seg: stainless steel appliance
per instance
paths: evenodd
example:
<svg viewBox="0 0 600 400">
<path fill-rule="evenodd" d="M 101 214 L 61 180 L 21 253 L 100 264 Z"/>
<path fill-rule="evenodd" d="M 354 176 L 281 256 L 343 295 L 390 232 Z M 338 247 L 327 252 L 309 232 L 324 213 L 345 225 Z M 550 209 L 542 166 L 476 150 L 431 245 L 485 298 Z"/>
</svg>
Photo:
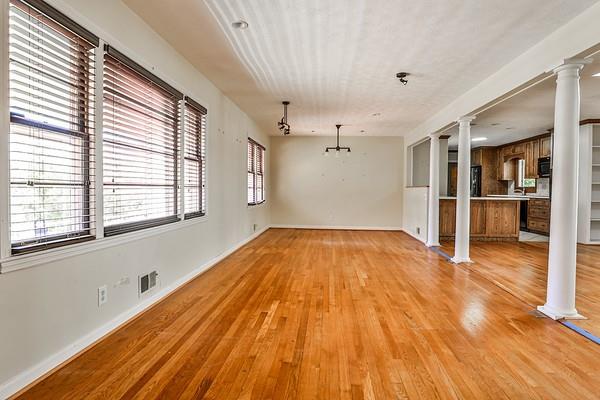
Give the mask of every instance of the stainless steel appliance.
<svg viewBox="0 0 600 400">
<path fill-rule="evenodd" d="M 481 197 L 481 184 L 482 170 L 481 166 L 471 166 L 470 182 L 471 180 L 470 187 L 470 193 L 471 197 Z"/>
<path fill-rule="evenodd" d="M 538 160 L 538 176 L 541 178 L 550 177 L 551 175 L 551 158 L 549 157 L 540 157 Z"/>
</svg>

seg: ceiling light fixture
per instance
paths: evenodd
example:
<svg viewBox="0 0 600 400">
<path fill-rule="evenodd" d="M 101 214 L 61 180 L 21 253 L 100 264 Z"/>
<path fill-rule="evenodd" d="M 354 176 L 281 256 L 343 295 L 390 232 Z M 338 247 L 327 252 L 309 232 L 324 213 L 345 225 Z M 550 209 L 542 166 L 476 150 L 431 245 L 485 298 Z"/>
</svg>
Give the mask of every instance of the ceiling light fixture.
<svg viewBox="0 0 600 400">
<path fill-rule="evenodd" d="M 406 78 L 410 75 L 409 73 L 405 72 L 400 72 L 396 74 L 396 76 L 403 85 L 407 85 L 408 81 Z"/>
<path fill-rule="evenodd" d="M 242 19 L 239 20 L 232 23 L 232 27 L 236 29 L 244 30 L 248 28 L 249 26 L 248 22 Z"/>
<path fill-rule="evenodd" d="M 594 77 L 600 77 L 600 72 L 597 73 L 592 75 Z"/>
<path fill-rule="evenodd" d="M 289 124 L 288 125 L 287 112 L 287 106 L 291 103 L 288 101 L 283 101 L 282 103 L 284 107 L 284 113 L 282 118 L 278 123 L 278 129 L 282 131 L 284 135 L 289 135 L 290 133 L 291 128 Z"/>
<path fill-rule="evenodd" d="M 341 150 L 343 150 L 347 151 L 348 156 L 351 151 L 350 147 L 340 147 L 340 138 L 339 140 L 340 134 L 340 130 L 341 124 L 337 124 L 336 126 L 337 130 L 337 134 L 336 136 L 337 138 L 335 147 L 326 147 L 325 151 L 325 155 L 327 155 L 328 154 L 330 150 L 335 150 L 336 154 L 336 157 L 339 157 L 339 154 Z"/>
<path fill-rule="evenodd" d="M 381 113 L 377 112 L 378 113 L 373 113 L 372 116 L 375 117 L 381 116 Z"/>
<path fill-rule="evenodd" d="M 487 137 L 475 137 L 471 139 L 473 141 L 471 142 L 475 142 L 486 141 L 487 139 Z"/>
</svg>

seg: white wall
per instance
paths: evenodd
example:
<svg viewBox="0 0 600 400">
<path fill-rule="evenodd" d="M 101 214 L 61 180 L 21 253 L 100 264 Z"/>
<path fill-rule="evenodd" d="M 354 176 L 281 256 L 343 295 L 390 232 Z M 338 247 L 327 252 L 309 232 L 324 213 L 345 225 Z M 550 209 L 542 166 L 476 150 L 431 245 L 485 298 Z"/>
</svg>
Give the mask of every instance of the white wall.
<svg viewBox="0 0 600 400">
<path fill-rule="evenodd" d="M 439 161 L 440 165 L 439 182 L 439 196 L 446 196 L 448 191 L 448 139 L 440 139 L 440 156 Z"/>
<path fill-rule="evenodd" d="M 428 187 L 424 187 L 406 187 L 404 191 L 403 223 L 404 231 L 425 243 L 427 239 L 428 205 Z"/>
<path fill-rule="evenodd" d="M 412 148 L 412 158 L 413 162 L 412 171 L 412 182 L 411 186 L 429 186 L 429 174 L 430 152 L 430 140 L 426 140 Z"/>
<path fill-rule="evenodd" d="M 342 146 L 349 146 L 353 149 L 349 157 L 343 152 L 337 159 L 332 151 L 328 156 L 324 156 L 324 148 L 336 143 L 334 137 L 271 137 L 272 200 L 271 209 L 271 221 L 273 225 L 294 226 L 400 228 L 402 224 L 402 189 L 404 180 L 403 139 L 390 137 L 341 137 Z"/>
<path fill-rule="evenodd" d="M 261 229 L 268 225 L 270 197 L 267 175 L 267 202 L 259 206 L 247 208 L 246 185 L 246 138 L 248 134 L 267 147 L 267 174 L 271 151 L 268 139 L 247 116 L 124 5 L 116 0 L 58 0 L 51 3 L 99 36 L 208 108 L 208 189 L 207 218 L 202 222 L 189 224 L 181 223 L 177 229 L 114 246 L 0 275 L 0 399 L 67 354 L 71 345 L 142 303 L 137 295 L 137 275 L 142 272 L 158 268 L 162 287 L 166 288 L 252 235 L 254 223 Z M 108 284 L 108 303 L 99 308 L 97 304 L 97 287 Z M 113 284 L 123 277 L 130 277 L 131 284 L 114 288 Z M 0 0 L 5 8 L 7 0 Z M 68 350 L 48 359 L 64 349 Z M 7 109 L 4 98 L 2 109 Z"/>
</svg>

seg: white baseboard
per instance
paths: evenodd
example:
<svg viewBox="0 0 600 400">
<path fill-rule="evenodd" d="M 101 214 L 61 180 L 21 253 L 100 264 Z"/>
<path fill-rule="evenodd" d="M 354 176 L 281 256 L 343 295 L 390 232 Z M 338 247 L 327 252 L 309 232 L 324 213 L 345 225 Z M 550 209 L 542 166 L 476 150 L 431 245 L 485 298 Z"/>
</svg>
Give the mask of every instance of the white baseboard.
<svg viewBox="0 0 600 400">
<path fill-rule="evenodd" d="M 233 246 L 229 249 L 162 289 L 152 296 L 147 298 L 132 308 L 122 313 L 115 318 L 44 360 L 27 370 L 19 374 L 0 385 L 0 399 L 4 399 L 16 393 L 69 359 L 73 357 L 139 314 L 199 275 L 205 272 L 222 260 L 269 229 L 269 225 Z"/>
<path fill-rule="evenodd" d="M 421 242 L 425 244 L 426 244 L 426 239 L 423 239 L 416 235 L 410 231 L 406 229 L 402 228 L 401 230 L 412 237 Z"/>
<path fill-rule="evenodd" d="M 334 230 L 364 230 L 387 231 L 399 231 L 403 228 L 390 226 L 385 227 L 377 226 L 340 226 L 318 225 L 299 225 L 277 224 L 271 224 L 270 228 L 276 228 L 299 229 L 311 229 Z"/>
</svg>

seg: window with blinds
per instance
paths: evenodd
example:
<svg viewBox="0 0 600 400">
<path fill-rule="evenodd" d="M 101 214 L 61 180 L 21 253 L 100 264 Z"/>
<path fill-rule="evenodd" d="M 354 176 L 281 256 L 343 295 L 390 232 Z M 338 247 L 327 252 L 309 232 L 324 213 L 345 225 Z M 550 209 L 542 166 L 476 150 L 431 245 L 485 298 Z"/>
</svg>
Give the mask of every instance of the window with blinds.
<svg viewBox="0 0 600 400">
<path fill-rule="evenodd" d="M 264 154 L 265 148 L 260 144 L 249 138 L 247 151 L 248 155 L 247 159 L 248 161 L 248 172 L 247 176 L 248 180 L 248 205 L 255 205 L 264 202 Z"/>
<path fill-rule="evenodd" d="M 205 215 L 206 193 L 205 195 L 206 175 L 206 120 L 207 110 L 199 104 L 191 99 L 186 97 L 184 111 L 184 149 L 183 153 L 184 161 L 184 201 L 185 219 Z"/>
<path fill-rule="evenodd" d="M 12 253 L 18 254 L 94 238 L 94 221 L 94 50 L 98 45 L 98 38 L 42 1 L 9 0 L 9 99 L 10 121 L 9 135 L 10 191 L 10 229 Z"/>
<path fill-rule="evenodd" d="M 178 221 L 178 123 L 179 103 L 183 98 L 182 94 L 110 46 L 106 46 L 104 59 L 103 114 L 104 216 L 105 235 L 109 236 Z"/>
</svg>

